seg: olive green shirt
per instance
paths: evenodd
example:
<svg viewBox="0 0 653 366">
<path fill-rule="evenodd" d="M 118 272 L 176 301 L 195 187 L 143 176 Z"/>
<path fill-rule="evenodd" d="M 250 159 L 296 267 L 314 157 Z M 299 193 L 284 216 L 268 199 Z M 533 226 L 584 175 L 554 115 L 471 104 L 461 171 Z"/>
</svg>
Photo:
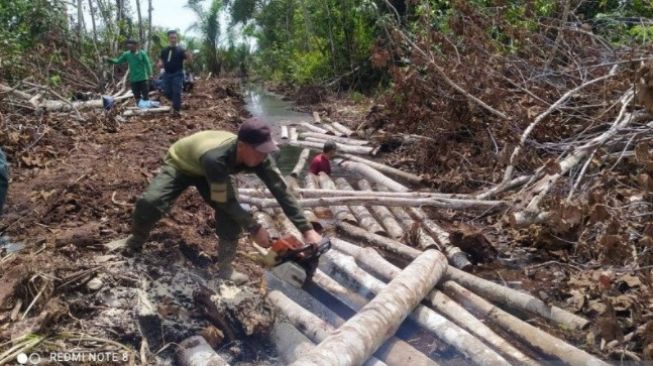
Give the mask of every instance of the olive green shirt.
<svg viewBox="0 0 653 366">
<path fill-rule="evenodd" d="M 152 65 L 147 53 L 142 50 L 139 50 L 135 52 L 127 51 L 122 54 L 116 59 L 109 59 L 108 61 L 113 64 L 119 64 L 127 62 L 129 66 L 129 82 L 138 82 L 148 80 L 152 74 Z"/>
<path fill-rule="evenodd" d="M 166 163 L 185 174 L 198 177 L 206 177 L 210 188 L 212 202 L 227 213 L 244 228 L 251 228 L 256 223 L 252 215 L 243 208 L 237 200 L 236 193 L 230 181 L 230 176 L 242 172 L 256 174 L 265 184 L 279 203 L 285 214 L 302 233 L 313 228 L 302 212 L 302 208 L 289 190 L 286 183 L 272 158 L 268 156 L 262 163 L 255 167 L 236 164 L 236 158 L 237 136 L 227 131 L 202 131 L 176 141 L 169 149 L 165 159 Z"/>
</svg>

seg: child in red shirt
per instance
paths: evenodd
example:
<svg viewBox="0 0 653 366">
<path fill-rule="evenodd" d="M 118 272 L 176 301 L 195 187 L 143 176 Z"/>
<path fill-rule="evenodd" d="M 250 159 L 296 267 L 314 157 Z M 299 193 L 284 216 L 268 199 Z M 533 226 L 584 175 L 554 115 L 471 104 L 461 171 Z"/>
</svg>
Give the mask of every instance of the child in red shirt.
<svg viewBox="0 0 653 366">
<path fill-rule="evenodd" d="M 323 172 L 328 175 L 332 174 L 331 173 L 330 160 L 336 155 L 337 145 L 332 141 L 327 141 L 324 145 L 323 152 L 315 156 L 312 161 L 309 168 L 310 173 L 317 175 L 321 172 Z"/>
</svg>

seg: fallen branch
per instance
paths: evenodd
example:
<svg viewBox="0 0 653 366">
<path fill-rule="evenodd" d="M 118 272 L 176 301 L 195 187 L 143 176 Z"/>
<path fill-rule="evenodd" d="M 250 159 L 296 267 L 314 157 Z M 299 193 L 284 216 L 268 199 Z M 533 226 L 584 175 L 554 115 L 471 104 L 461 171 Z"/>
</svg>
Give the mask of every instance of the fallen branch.
<svg viewBox="0 0 653 366">
<path fill-rule="evenodd" d="M 303 170 L 310 155 L 310 150 L 308 149 L 303 149 L 299 156 L 298 160 L 295 166 L 291 172 L 290 175 L 296 178 L 298 178 Z"/>
</svg>

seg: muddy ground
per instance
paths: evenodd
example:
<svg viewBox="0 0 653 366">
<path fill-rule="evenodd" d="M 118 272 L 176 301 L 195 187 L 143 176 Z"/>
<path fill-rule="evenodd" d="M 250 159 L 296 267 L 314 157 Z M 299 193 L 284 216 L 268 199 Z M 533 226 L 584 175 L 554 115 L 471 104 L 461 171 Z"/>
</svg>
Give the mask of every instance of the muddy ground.
<svg viewBox="0 0 653 366">
<path fill-rule="evenodd" d="M 206 129 L 236 130 L 238 121 L 247 116 L 237 84 L 222 80 L 198 83 L 191 95 L 184 95 L 183 117 L 177 120 L 168 114 L 144 117 L 133 117 L 123 122 L 109 121 L 99 112 L 88 121 L 78 122 L 66 115 L 50 114 L 37 118 L 9 110 L 3 111 L 4 123 L 0 136 L 12 166 L 10 192 L 0 228 L 10 241 L 24 245 L 24 250 L 14 253 L 2 248 L 0 295 L 0 337 L 2 342 L 34 332 L 50 335 L 51 344 L 42 343 L 32 351 L 87 349 L 127 352 L 130 358 L 140 364 L 146 359 L 153 364 L 171 363 L 175 343 L 203 331 L 211 331 L 211 322 L 196 305 L 193 296 L 204 285 L 211 287 L 214 268 L 212 264 L 217 248 L 212 211 L 191 188 L 182 195 L 170 213 L 156 228 L 142 255 L 134 259 L 127 259 L 108 249 L 102 244 L 127 236 L 134 202 L 155 174 L 169 145 L 181 137 Z M 249 343 L 224 341 L 217 348 L 233 362 L 264 364 L 258 353 L 270 354 L 257 338 Z M 143 303 L 143 296 L 155 306 L 161 322 L 162 335 L 150 337 L 149 352 L 142 352 L 142 334 L 152 331 L 147 315 L 139 314 L 138 305 Z M 261 269 L 240 255 L 235 266 L 253 277 L 251 289 L 258 291 Z M 98 339 L 73 346 L 81 335 L 92 335 Z"/>
</svg>

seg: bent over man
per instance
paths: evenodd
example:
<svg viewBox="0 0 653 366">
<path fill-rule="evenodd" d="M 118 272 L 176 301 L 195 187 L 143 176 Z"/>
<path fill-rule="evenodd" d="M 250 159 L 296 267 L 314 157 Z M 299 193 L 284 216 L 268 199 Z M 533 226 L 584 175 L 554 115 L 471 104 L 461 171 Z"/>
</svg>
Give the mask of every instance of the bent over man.
<svg viewBox="0 0 653 366">
<path fill-rule="evenodd" d="M 299 204 L 289 191 L 274 161 L 268 154 L 278 149 L 271 137 L 269 124 L 259 119 L 252 118 L 245 121 L 240 128 L 237 136 L 227 131 L 202 131 L 181 139 L 173 144 L 169 149 L 164 164 L 159 173 L 136 203 L 133 218 L 132 234 L 127 238 L 124 254 L 130 256 L 140 251 L 150 232 L 156 223 L 169 209 L 177 197 L 189 186 L 195 186 L 203 198 L 215 210 L 216 230 L 219 237 L 218 276 L 239 283 L 247 282 L 247 276 L 234 270 L 231 264 L 235 256 L 239 234 L 244 229 L 252 235 L 254 241 L 261 246 L 266 248 L 270 246 L 268 233 L 238 202 L 232 175 L 243 172 L 255 173 L 266 185 L 280 204 L 285 214 L 303 234 L 305 243 L 318 243 L 322 238 L 312 227 L 303 214 Z"/>
</svg>

